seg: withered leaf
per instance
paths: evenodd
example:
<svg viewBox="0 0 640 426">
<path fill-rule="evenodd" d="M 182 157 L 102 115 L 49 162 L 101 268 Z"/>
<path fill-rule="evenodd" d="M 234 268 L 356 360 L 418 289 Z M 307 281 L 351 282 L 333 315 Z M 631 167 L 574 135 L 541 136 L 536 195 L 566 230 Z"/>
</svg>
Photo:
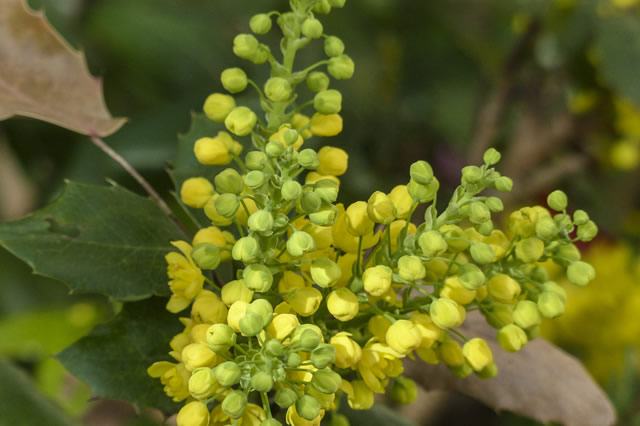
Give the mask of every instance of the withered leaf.
<svg viewBox="0 0 640 426">
<path fill-rule="evenodd" d="M 499 411 L 506 410 L 533 418 L 542 422 L 557 422 L 564 425 L 589 426 L 605 426 L 614 424 L 616 417 L 614 408 L 607 397 L 576 359 L 543 339 L 539 338 L 529 343 L 519 352 L 514 354 L 503 351 L 495 340 L 496 330 L 489 326 L 480 314 L 469 315 L 466 322 L 459 330 L 468 337 L 482 337 L 489 343 L 499 370 L 498 376 L 488 381 L 473 375 L 465 379 L 458 379 L 443 365 L 429 365 L 419 360 L 415 361 L 407 360 L 405 366 L 408 374 L 427 390 L 436 389 L 456 391 L 474 398 Z"/>
<path fill-rule="evenodd" d="M 121 127 L 126 120 L 121 118 L 113 118 L 108 111 L 103 97 L 101 80 L 90 74 L 83 54 L 72 47 L 58 34 L 46 20 L 43 13 L 31 11 L 24 0 L 0 0 L 0 121 L 16 115 L 31 117 L 49 122 L 83 134 L 95 133 L 100 136 L 106 136 L 113 133 Z"/>
</svg>

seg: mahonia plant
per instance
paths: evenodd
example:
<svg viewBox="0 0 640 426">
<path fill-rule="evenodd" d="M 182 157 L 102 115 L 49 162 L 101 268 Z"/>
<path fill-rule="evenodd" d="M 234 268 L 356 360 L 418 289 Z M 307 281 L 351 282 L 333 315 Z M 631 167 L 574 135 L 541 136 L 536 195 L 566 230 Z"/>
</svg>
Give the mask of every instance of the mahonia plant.
<svg viewBox="0 0 640 426">
<path fill-rule="evenodd" d="M 238 106 L 232 95 L 214 93 L 207 98 L 203 110 L 212 121 L 223 122 L 227 130 L 195 141 L 194 154 L 202 165 L 230 166 L 216 175 L 213 182 L 197 175 L 183 182 L 180 196 L 185 205 L 203 210 L 213 225 L 198 230 L 191 242 L 173 241 L 176 251 L 166 255 L 171 296 L 166 308 L 175 314 L 191 307 L 190 317 L 180 319 L 186 328 L 170 341 L 172 362 L 156 362 L 148 368 L 149 375 L 160 379 L 169 398 L 186 403 L 177 416 L 178 426 L 234 425 L 317 425 L 330 412 L 332 425 L 349 424 L 336 410 L 343 394 L 353 409 L 370 409 L 375 395 L 389 389 L 390 397 L 405 404 L 416 398 L 416 384 L 403 375 L 402 358 L 417 356 L 428 363 L 445 363 L 456 376 L 494 377 L 498 371 L 487 341 L 458 331 L 469 311 L 479 311 L 496 330 L 499 344 L 507 351 L 516 352 L 537 335 L 541 319 L 557 317 L 565 310 L 566 291 L 550 279 L 542 264 L 550 259 L 565 267 L 569 282 L 583 286 L 594 278 L 594 269 L 582 260 L 574 242 L 592 240 L 598 229 L 583 210 L 567 215 L 567 197 L 558 190 L 549 195 L 548 204 L 555 214 L 540 206 L 522 208 L 509 216 L 507 233 L 494 228 L 491 215 L 504 209 L 498 197 L 480 195 L 486 188 L 510 192 L 513 182 L 492 167 L 501 159 L 495 148 L 485 152 L 483 165 L 464 167 L 461 182 L 443 212 L 436 211 L 439 183 L 427 161 L 411 164 L 409 184 L 397 186 L 388 194 L 376 190 L 369 199 L 346 206 L 337 203 L 340 177 L 347 170 L 348 154 L 340 148 L 303 149 L 304 141 L 314 136 L 331 137 L 342 132 L 341 92 L 329 88 L 331 79 L 349 79 L 355 68 L 339 37 L 327 35 L 316 15 L 344 6 L 345 0 L 290 0 L 290 11 L 254 15 L 250 21 L 251 32 L 259 36 L 271 31 L 273 16 L 283 33 L 281 62 L 253 34 L 238 34 L 232 48 L 238 57 L 271 67 L 270 76 L 261 88 L 240 68 L 228 68 L 221 73 L 222 86 L 233 95 L 251 86 L 258 92 L 264 119 L 246 106 Z M 295 54 L 315 39 L 323 40 L 327 59 L 295 72 Z M 298 107 L 296 88 L 304 82 L 316 95 Z M 232 263 L 235 279 L 223 284 L 216 269 L 226 262 Z M 418 226 L 412 223 L 414 210 L 421 204 L 426 206 L 424 221 Z M 243 146 L 233 138 L 249 137 L 254 149 L 242 156 Z M 301 112 L 312 105 L 316 112 L 310 119 Z M 327 73 L 316 70 L 325 64 Z"/>
</svg>

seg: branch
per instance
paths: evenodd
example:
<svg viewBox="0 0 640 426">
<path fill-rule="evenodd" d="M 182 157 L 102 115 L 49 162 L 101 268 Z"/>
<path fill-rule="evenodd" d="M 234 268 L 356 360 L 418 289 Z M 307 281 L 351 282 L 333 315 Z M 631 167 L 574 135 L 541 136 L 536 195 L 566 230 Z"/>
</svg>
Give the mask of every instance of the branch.
<svg viewBox="0 0 640 426">
<path fill-rule="evenodd" d="M 186 230 L 173 213 L 170 208 L 145 178 L 140 175 L 127 160 L 110 147 L 95 133 L 90 133 L 90 139 L 96 146 L 120 165 L 130 176 L 134 178 L 139 185 L 143 188 L 156 203 L 179 228 L 186 234 L 187 234 Z"/>
</svg>

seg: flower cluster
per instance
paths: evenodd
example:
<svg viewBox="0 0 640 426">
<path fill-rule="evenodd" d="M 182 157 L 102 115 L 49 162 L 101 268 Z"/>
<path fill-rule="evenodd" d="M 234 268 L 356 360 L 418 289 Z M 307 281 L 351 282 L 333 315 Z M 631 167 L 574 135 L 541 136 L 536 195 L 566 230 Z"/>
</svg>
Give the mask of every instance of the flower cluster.
<svg viewBox="0 0 640 426">
<path fill-rule="evenodd" d="M 415 398 L 415 384 L 403 375 L 402 359 L 415 354 L 428 363 L 444 362 L 459 378 L 474 374 L 488 379 L 498 373 L 491 350 L 484 339 L 464 336 L 459 329 L 469 311 L 479 310 L 497 330 L 498 341 L 507 351 L 517 351 L 537 334 L 542 317 L 554 318 L 564 311 L 567 296 L 540 265 L 550 259 L 566 268 L 569 281 L 582 286 L 595 277 L 593 268 L 581 260 L 574 242 L 592 240 L 598 229 L 583 210 L 568 216 L 566 196 L 558 190 L 549 196 L 548 203 L 555 214 L 540 206 L 524 208 L 510 214 L 507 233 L 494 228 L 492 214 L 504 209 L 499 197 L 480 195 L 486 188 L 510 192 L 513 182 L 493 168 L 501 156 L 494 148 L 485 152 L 483 165 L 464 167 L 461 182 L 443 212 L 436 209 L 439 184 L 429 164 L 421 160 L 411 165 L 409 182 L 347 206 L 337 203 L 340 179 L 349 165 L 347 152 L 327 145 L 316 151 L 302 146 L 308 138 L 333 136 L 342 132 L 341 93 L 329 87 L 331 79 L 350 79 L 355 69 L 339 38 L 325 34 L 316 15 L 344 5 L 344 0 L 291 0 L 291 11 L 254 15 L 249 24 L 254 35 L 270 32 L 273 15 L 283 34 L 281 63 L 250 33 L 235 37 L 234 54 L 258 64 L 269 62 L 272 76 L 260 87 L 241 68 L 222 71 L 222 86 L 233 95 L 251 86 L 259 93 L 264 120 L 248 107 L 237 105 L 232 95 L 215 93 L 206 99 L 204 112 L 212 121 L 223 122 L 227 130 L 195 141 L 194 154 L 201 164 L 226 167 L 211 181 L 199 176 L 185 180 L 180 199 L 191 208 L 202 209 L 213 225 L 199 230 L 191 242 L 173 242 L 180 251 L 166 255 L 172 295 L 166 309 L 177 314 L 191 305 L 190 317 L 182 318 L 185 329 L 170 342 L 174 362 L 158 362 L 149 367 L 149 374 L 160 379 L 172 400 L 187 402 L 176 418 L 179 426 L 237 425 L 317 425 L 330 412 L 332 424 L 347 424 L 346 418 L 335 412 L 343 394 L 353 409 L 368 409 L 374 404 L 374 393 L 384 393 L 389 386 L 392 398 L 405 404 Z M 328 58 L 300 71 L 292 70 L 296 52 L 315 39 L 322 39 Z M 296 107 L 296 87 L 304 82 L 315 94 L 311 100 Z M 427 207 L 423 221 L 418 227 L 412 221 L 419 206 Z M 249 137 L 254 148 L 244 155 L 240 137 Z M 316 109 L 312 117 L 301 114 L 305 107 Z M 233 274 L 229 281 L 219 278 L 227 269 Z M 326 64 L 327 74 L 316 69 Z"/>
</svg>

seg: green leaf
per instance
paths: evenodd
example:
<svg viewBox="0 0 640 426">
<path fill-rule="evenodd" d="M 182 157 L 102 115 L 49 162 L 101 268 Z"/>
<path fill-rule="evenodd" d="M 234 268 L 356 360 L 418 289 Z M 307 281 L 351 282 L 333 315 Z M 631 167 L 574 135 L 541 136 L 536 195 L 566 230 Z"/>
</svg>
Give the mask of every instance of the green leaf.
<svg viewBox="0 0 640 426">
<path fill-rule="evenodd" d="M 170 360 L 167 354 L 170 349 L 169 340 L 183 329 L 177 317 L 166 311 L 165 306 L 167 300 L 162 298 L 151 298 L 141 302 L 126 303 L 121 313 L 110 322 L 96 327 L 91 333 L 60 353 L 57 357 L 70 372 L 90 385 L 96 396 L 126 400 L 141 409 L 148 407 L 158 408 L 171 413 L 178 412 L 179 405 L 171 401 L 164 393 L 160 380 L 152 378 L 145 372 L 151 364 L 157 361 Z"/>
<path fill-rule="evenodd" d="M 78 424 L 63 414 L 61 410 L 39 392 L 27 375 L 7 360 L 0 356 L 0 389 L 1 423 L 7 425 L 17 425 L 74 426 Z"/>
<path fill-rule="evenodd" d="M 393 411 L 383 404 L 377 403 L 369 410 L 354 410 L 350 408 L 345 397 L 342 401 L 339 408 L 339 412 L 347 417 L 350 423 L 354 425 L 366 424 L 368 426 L 412 426 L 412 423 L 408 422 L 406 419 L 402 418 L 400 414 Z"/>
<path fill-rule="evenodd" d="M 605 80 L 621 95 L 627 97 L 640 107 L 640 80 L 637 75 L 640 68 L 640 21 L 635 15 L 627 14 L 628 15 L 613 16 L 602 19 L 599 30 L 597 44 L 601 57 L 600 63 Z"/>
<path fill-rule="evenodd" d="M 29 216 L 13 222 L 0 223 L 0 244 L 32 267 L 35 273 L 47 276 L 66 282 L 72 291 L 84 293 L 101 293 L 116 299 L 130 300 L 144 298 L 153 295 L 168 295 L 168 289 L 164 256 L 171 248 L 169 241 L 185 237 L 180 230 L 152 201 L 134 194 L 120 187 L 110 187 L 87 185 L 69 182 L 61 196 L 51 204 Z"/>
</svg>

